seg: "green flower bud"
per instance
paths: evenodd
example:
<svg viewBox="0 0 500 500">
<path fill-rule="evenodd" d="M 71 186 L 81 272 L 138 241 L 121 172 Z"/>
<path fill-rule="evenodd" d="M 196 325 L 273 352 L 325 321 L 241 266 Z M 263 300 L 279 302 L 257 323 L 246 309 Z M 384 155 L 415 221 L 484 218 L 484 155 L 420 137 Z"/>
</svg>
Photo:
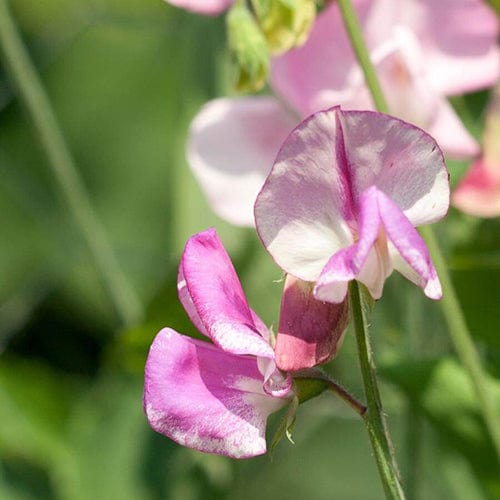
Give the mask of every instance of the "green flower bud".
<svg viewBox="0 0 500 500">
<path fill-rule="evenodd" d="M 251 0 L 251 3 L 262 30 L 264 33 L 271 53 L 276 54 L 281 54 L 294 47 L 302 45 L 306 41 L 311 28 L 315 19 L 316 11 L 316 4 L 315 0 Z"/>
<path fill-rule="evenodd" d="M 259 27 L 253 15 L 248 9 L 244 1 L 237 1 L 230 10 L 226 18 L 227 26 L 229 47 L 234 55 L 237 63 L 238 72 L 236 88 L 241 91 L 255 92 L 263 87 L 266 81 L 269 69 L 269 53 L 265 36 Z"/>
</svg>

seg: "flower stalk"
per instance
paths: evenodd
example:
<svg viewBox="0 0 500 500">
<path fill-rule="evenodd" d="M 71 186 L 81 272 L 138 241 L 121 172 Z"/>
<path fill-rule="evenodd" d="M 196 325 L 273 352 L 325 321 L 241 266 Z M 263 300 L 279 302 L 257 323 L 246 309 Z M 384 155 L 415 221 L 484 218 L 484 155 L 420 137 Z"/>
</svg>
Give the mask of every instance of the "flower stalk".
<svg viewBox="0 0 500 500">
<path fill-rule="evenodd" d="M 368 86 L 376 109 L 381 112 L 388 113 L 389 108 L 381 87 L 374 67 L 371 61 L 358 19 L 350 0 L 338 0 L 339 7 L 344 23 L 350 41 L 364 75 L 367 85 Z"/>
<path fill-rule="evenodd" d="M 47 94 L 25 47 L 9 9 L 7 0 L 0 0 L 0 53 L 3 57 L 4 68 L 25 105 L 26 109 L 38 135 L 40 143 L 45 152 L 54 179 L 92 256 L 97 270 L 114 306 L 122 324 L 128 326 L 138 321 L 142 315 L 142 305 L 121 269 L 107 235 L 93 208 L 73 158 L 66 143 Z"/>
<path fill-rule="evenodd" d="M 316 367 L 299 371 L 293 374 L 294 383 L 298 393 L 300 404 L 318 395 L 326 389 L 334 393 L 343 400 L 357 413 L 363 418 L 367 410 L 366 406 L 343 387 L 320 369 Z"/>
<path fill-rule="evenodd" d="M 460 360 L 466 370 L 474 388 L 481 410 L 482 415 L 496 451 L 497 457 L 500 463 L 500 427 L 498 423 L 500 419 L 486 385 L 486 379 L 477 350 L 473 342 L 462 311 L 444 258 L 432 228 L 427 226 L 420 229 L 435 263 L 435 267 L 442 283 L 443 297 L 440 302 L 452 342 Z M 366 79 L 366 82 L 378 111 L 387 113 L 389 110 L 378 80 L 374 67 L 369 57 L 363 38 L 360 26 L 350 0 L 338 0 L 339 5 L 350 40 Z"/>
<path fill-rule="evenodd" d="M 385 493 L 388 499 L 404 499 L 405 497 L 399 478 L 399 474 L 383 412 L 378 385 L 375 366 L 372 353 L 366 318 L 366 306 L 363 302 L 360 286 L 357 281 L 352 281 L 349 286 L 349 295 L 354 329 L 358 351 L 358 355 L 367 404 L 367 411 L 363 416 L 372 446 Z"/>
</svg>

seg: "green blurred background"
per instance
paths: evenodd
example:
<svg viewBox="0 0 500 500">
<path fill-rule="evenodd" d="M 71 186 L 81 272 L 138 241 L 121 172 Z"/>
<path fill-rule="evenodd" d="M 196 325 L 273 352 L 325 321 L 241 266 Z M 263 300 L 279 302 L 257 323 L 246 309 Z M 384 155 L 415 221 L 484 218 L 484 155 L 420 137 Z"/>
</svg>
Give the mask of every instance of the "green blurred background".
<svg viewBox="0 0 500 500">
<path fill-rule="evenodd" d="M 58 190 L 29 119 L 0 65 L 0 499 L 304 499 L 380 499 L 383 495 L 363 423 L 342 401 L 327 393 L 300 408 L 294 432 L 295 445 L 283 440 L 273 455 L 237 462 L 184 449 L 150 430 L 142 411 L 142 371 L 149 344 L 160 327 L 168 325 L 186 334 L 195 334 L 176 298 L 176 266 L 186 238 L 213 224 L 231 254 L 253 308 L 271 325 L 277 323 L 282 276 L 261 247 L 253 231 L 230 227 L 211 213 L 186 164 L 183 145 L 190 120 L 204 101 L 231 91 L 223 19 L 204 18 L 175 9 L 160 0 L 12 0 L 10 4 L 31 55 L 45 85 L 94 206 L 109 235 L 120 262 L 146 310 L 145 322 L 128 330 L 122 329 L 80 234 Z M 382 381 L 383 399 L 404 481 L 412 499 L 500 499 L 500 475 L 470 387 L 452 353 L 438 308 L 400 276 L 392 276 L 372 318 L 373 340 Z M 455 212 L 438 227 L 468 320 L 491 376 L 491 386 L 500 408 L 500 293 L 500 225 L 497 220 L 479 221 Z M 327 370 L 360 398 L 362 393 L 353 339 L 349 332 L 341 352 Z M 480 134 L 486 92 L 454 102 L 476 134 Z M 452 164 L 452 180 L 456 180 L 466 165 Z M 279 416 L 270 420 L 271 434 Z"/>
</svg>

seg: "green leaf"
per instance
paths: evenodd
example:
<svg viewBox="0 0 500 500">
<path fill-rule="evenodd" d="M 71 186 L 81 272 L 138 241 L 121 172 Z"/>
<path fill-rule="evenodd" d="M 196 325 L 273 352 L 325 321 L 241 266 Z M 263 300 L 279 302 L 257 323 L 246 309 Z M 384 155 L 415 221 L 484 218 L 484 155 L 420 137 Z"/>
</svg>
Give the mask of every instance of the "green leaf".
<svg viewBox="0 0 500 500">
<path fill-rule="evenodd" d="M 103 374 L 95 385 L 81 400 L 74 410 L 68 426 L 69 442 L 77 464 L 78 474 L 73 482 L 71 490 L 65 498 L 69 500 L 87 500 L 99 498 L 114 498 L 124 500 L 130 499 L 147 498 L 145 486 L 142 480 L 141 468 L 145 439 L 150 432 L 141 406 L 142 392 L 142 381 L 129 377 L 125 377 L 112 374 Z"/>
<path fill-rule="evenodd" d="M 401 389 L 430 421 L 446 444 L 465 456 L 490 498 L 497 498 L 500 493 L 500 478 L 494 450 L 488 436 L 473 389 L 463 369 L 454 359 L 446 358 L 434 361 L 407 361 L 384 366 L 379 370 L 381 374 Z M 495 398 L 497 407 L 500 411 L 500 382 L 492 377 L 488 378 L 491 396 Z"/>
<path fill-rule="evenodd" d="M 2 423 L 0 427 L 0 450 L 3 454 L 18 457 L 23 461 L 43 469 L 50 475 L 54 487 L 62 494 L 66 494 L 68 484 L 72 481 L 75 472 L 73 455 L 66 441 L 66 425 L 71 406 L 76 396 L 76 383 L 58 374 L 41 364 L 34 362 L 9 358 L 4 356 L 0 365 L 0 419 Z"/>
</svg>

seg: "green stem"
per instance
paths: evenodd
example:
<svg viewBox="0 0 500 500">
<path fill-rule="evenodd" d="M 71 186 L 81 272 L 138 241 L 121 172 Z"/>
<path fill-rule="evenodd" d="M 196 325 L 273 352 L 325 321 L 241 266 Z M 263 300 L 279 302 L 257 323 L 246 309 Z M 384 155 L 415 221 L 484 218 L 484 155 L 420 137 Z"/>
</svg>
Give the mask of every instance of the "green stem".
<svg viewBox="0 0 500 500">
<path fill-rule="evenodd" d="M 443 287 L 443 298 L 440 302 L 444 316 L 447 322 L 450 335 L 456 351 L 473 384 L 481 408 L 482 414 L 496 450 L 498 460 L 500 461 L 500 419 L 486 388 L 486 381 L 478 353 L 473 342 L 460 306 L 445 262 L 431 226 L 421 228 L 421 232 L 427 243 Z M 367 51 L 361 32 L 360 26 L 350 0 L 338 0 L 346 27 L 353 47 L 366 77 L 366 81 L 378 111 L 388 112 L 388 108 L 379 84 L 376 73 Z"/>
<path fill-rule="evenodd" d="M 384 417 L 376 375 L 376 371 L 371 348 L 367 324 L 365 307 L 361 293 L 360 286 L 356 281 L 352 281 L 349 286 L 349 294 L 353 323 L 358 350 L 358 354 L 367 404 L 367 412 L 363 415 L 375 456 L 380 476 L 387 499 L 404 499 L 405 497 L 399 480 L 397 467 L 393 453 L 390 439 Z"/>
<path fill-rule="evenodd" d="M 481 408 L 484 420 L 493 442 L 497 455 L 497 459 L 500 465 L 500 419 L 493 398 L 487 388 L 487 380 L 481 362 L 479 354 L 472 339 L 445 261 L 434 232 L 430 226 L 420 228 L 420 231 L 426 242 L 431 254 L 443 288 L 443 297 L 440 302 L 442 309 L 455 350 L 471 381 Z"/>
<path fill-rule="evenodd" d="M 95 262 L 96 267 L 108 292 L 123 325 L 130 325 L 139 320 L 142 315 L 142 306 L 121 269 L 105 232 L 94 211 L 74 161 L 68 148 L 46 92 L 24 45 L 10 11 L 6 0 L 0 0 L 0 50 L 4 59 L 4 67 L 17 91 L 24 103 L 30 118 L 38 134 L 40 142 L 47 156 L 54 178 L 85 241 Z"/>
<path fill-rule="evenodd" d="M 374 67 L 370 59 L 366 44 L 363 38 L 362 31 L 354 9 L 350 0 L 338 0 L 338 4 L 343 18 L 343 22 L 351 42 L 352 47 L 355 53 L 364 75 L 376 108 L 380 112 L 388 113 L 388 106 L 382 90 Z"/>
</svg>

